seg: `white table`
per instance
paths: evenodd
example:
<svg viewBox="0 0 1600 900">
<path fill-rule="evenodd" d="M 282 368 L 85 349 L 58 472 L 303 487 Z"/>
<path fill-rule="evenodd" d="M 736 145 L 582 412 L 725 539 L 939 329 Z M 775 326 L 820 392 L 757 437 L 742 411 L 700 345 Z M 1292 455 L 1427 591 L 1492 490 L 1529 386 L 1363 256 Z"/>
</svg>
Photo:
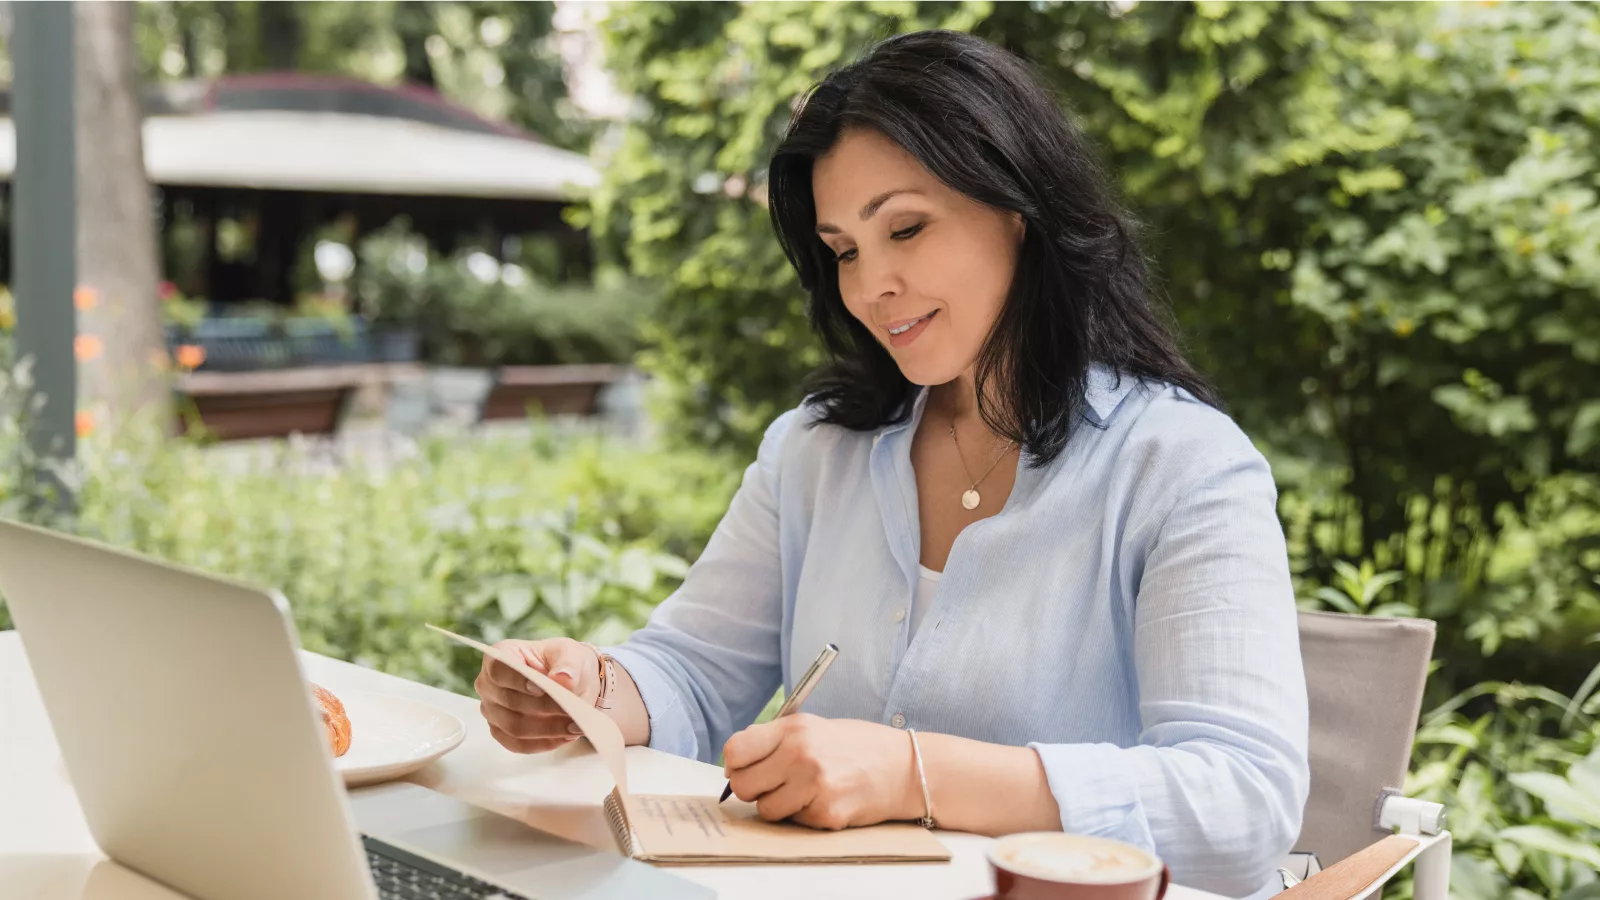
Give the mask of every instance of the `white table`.
<svg viewBox="0 0 1600 900">
<path fill-rule="evenodd" d="M 180 896 L 106 859 L 93 842 L 80 810 L 17 634 L 0 632 L 0 898 L 36 900 L 183 900 Z M 503 749 L 490 738 L 475 700 L 310 653 L 304 655 L 308 676 L 332 690 L 382 691 L 428 702 L 451 711 L 467 725 L 467 738 L 455 751 L 407 779 L 525 822 L 533 827 L 599 848 L 616 848 L 599 805 L 613 784 L 586 741 L 548 755 L 520 756 Z M 761 900 L 906 897 L 965 900 L 986 894 L 994 888 L 984 855 L 989 838 L 946 832 L 939 835 L 954 856 L 949 865 L 682 867 L 673 872 L 713 888 L 722 899 L 757 898 Z M 631 787 L 646 793 L 719 793 L 725 782 L 720 768 L 636 746 L 628 750 Z M 1215 895 L 1174 886 L 1166 895 L 1173 900 L 1214 900 Z"/>
</svg>

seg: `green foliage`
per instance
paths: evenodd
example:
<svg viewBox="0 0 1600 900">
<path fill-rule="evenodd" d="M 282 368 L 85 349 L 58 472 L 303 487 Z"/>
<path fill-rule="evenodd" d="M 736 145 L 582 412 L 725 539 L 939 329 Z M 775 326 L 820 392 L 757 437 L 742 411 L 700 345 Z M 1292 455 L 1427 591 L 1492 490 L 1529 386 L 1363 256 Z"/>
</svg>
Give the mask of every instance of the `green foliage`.
<svg viewBox="0 0 1600 900">
<path fill-rule="evenodd" d="M 1403 579 L 1401 574 L 1393 571 L 1377 572 L 1370 561 L 1365 561 L 1358 567 L 1342 560 L 1335 562 L 1336 579 L 1333 585 L 1326 585 L 1316 589 L 1312 598 L 1335 611 L 1352 615 L 1365 615 L 1377 617 L 1414 617 L 1418 614 L 1414 606 L 1401 602 L 1376 603 L 1385 589 Z"/>
<path fill-rule="evenodd" d="M 1550 690 L 1516 683 L 1484 683 L 1451 699 L 1425 717 L 1417 738 L 1414 765 L 1406 786 L 1408 794 L 1447 804 L 1457 851 L 1451 879 L 1454 897 L 1569 897 L 1582 890 L 1594 890 L 1600 860 L 1600 728 L 1592 717 L 1600 705 L 1593 697 L 1574 708 L 1574 700 Z M 1469 715 L 1464 711 L 1476 707 L 1482 711 Z"/>
<path fill-rule="evenodd" d="M 136 33 L 140 74 L 147 79 L 211 77 L 275 70 L 346 76 L 382 84 L 413 83 L 435 88 L 447 97 L 486 117 L 510 121 L 557 145 L 580 150 L 589 146 L 592 128 L 572 109 L 554 39 L 554 3 L 487 0 L 468 2 L 257 2 L 253 0 L 167 0 L 140 4 Z"/>
<path fill-rule="evenodd" d="M 1600 333 L 1600 209 L 1595 192 L 1600 124 L 1600 8 L 1577 4 L 1001 4 L 622 4 L 609 21 L 611 64 L 645 112 L 631 122 L 590 209 L 602 244 L 665 287 L 645 364 L 667 383 L 679 436 L 750 452 L 768 420 L 799 400 L 798 386 L 820 357 L 804 318 L 804 299 L 778 248 L 763 207 L 765 165 L 801 92 L 879 37 L 922 26 L 968 28 L 1025 56 L 1104 151 L 1131 204 L 1150 224 L 1152 250 L 1193 353 L 1273 460 L 1304 595 L 1339 578 L 1334 561 L 1355 558 L 1401 574 L 1390 601 L 1441 619 L 1441 647 L 1474 659 L 1511 650 L 1505 664 L 1557 683 L 1587 668 L 1559 623 L 1600 621 L 1600 484 L 1593 475 L 1600 450 L 1600 359 L 1591 337 Z M 1454 690 L 1496 673 L 1467 663 L 1446 673 Z"/>
<path fill-rule="evenodd" d="M 421 627 L 427 621 L 490 640 L 563 635 L 598 641 L 617 640 L 641 625 L 650 609 L 676 585 L 720 518 L 738 482 L 739 466 L 725 457 L 624 446 L 603 439 L 565 436 L 537 426 L 530 437 L 488 436 L 431 441 L 379 464 L 355 458 L 334 462 L 315 444 L 293 443 L 256 457 L 189 441 L 89 441 L 72 480 L 79 485 L 79 511 L 71 521 L 51 523 L 109 543 L 284 591 L 306 648 L 457 691 L 468 691 L 477 663 L 430 638 Z M 8 482 L 0 485 L 0 514 L 38 519 L 11 501 L 21 494 Z M 11 447 L 3 430 L 0 451 Z"/>
<path fill-rule="evenodd" d="M 442 259 L 399 221 L 364 240 L 354 289 L 362 310 L 373 322 L 417 327 L 423 338 L 423 356 L 427 361 L 460 365 L 528 365 L 630 361 L 639 346 L 641 323 L 649 318 L 656 300 L 648 284 L 603 272 L 594 284 L 552 284 L 539 279 L 527 265 L 502 263 L 480 250 L 466 250 Z"/>
</svg>

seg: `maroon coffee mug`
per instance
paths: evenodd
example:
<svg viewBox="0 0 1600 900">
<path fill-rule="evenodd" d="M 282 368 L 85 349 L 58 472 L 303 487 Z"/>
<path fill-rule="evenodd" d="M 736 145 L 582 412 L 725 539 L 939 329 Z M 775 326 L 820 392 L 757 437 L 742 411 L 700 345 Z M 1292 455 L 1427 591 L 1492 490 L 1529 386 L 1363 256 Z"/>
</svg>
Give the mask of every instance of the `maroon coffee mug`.
<svg viewBox="0 0 1600 900">
<path fill-rule="evenodd" d="M 996 840 L 987 854 L 997 885 L 991 900 L 1162 900 L 1171 878 L 1168 869 L 1158 858 L 1131 845 L 1110 839 L 1051 832 L 1015 834 Z"/>
</svg>

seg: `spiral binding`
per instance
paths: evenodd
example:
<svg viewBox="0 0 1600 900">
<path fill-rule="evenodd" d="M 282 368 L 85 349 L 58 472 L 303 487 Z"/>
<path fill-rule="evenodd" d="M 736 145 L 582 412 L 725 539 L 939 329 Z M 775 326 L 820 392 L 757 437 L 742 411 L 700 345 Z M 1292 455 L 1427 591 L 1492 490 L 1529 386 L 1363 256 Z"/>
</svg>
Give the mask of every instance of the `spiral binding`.
<svg viewBox="0 0 1600 900">
<path fill-rule="evenodd" d="M 636 854 L 632 834 L 616 790 L 612 791 L 606 798 L 603 805 L 608 823 L 625 856 L 632 857 Z"/>
</svg>

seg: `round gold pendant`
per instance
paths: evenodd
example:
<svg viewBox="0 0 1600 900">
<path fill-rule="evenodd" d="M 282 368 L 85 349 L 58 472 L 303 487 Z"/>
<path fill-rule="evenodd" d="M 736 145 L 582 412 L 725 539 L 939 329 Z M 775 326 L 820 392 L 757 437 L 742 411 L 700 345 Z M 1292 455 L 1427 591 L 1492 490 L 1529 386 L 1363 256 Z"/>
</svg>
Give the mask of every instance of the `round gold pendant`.
<svg viewBox="0 0 1600 900">
<path fill-rule="evenodd" d="M 961 500 L 962 506 L 968 510 L 972 510 L 978 507 L 981 499 L 977 490 L 973 489 L 969 489 L 963 493 Z"/>
</svg>

